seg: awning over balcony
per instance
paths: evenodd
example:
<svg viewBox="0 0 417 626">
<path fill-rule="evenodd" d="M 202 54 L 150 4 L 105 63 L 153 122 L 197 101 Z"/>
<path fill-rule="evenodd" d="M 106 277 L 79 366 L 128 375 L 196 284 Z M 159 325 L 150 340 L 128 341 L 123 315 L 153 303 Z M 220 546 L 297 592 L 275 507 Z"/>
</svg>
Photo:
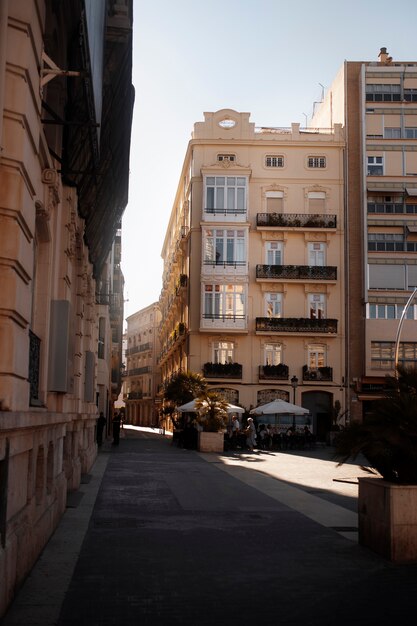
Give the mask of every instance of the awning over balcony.
<svg viewBox="0 0 417 626">
<path fill-rule="evenodd" d="M 406 188 L 406 192 L 408 196 L 417 197 L 417 188 Z"/>
</svg>

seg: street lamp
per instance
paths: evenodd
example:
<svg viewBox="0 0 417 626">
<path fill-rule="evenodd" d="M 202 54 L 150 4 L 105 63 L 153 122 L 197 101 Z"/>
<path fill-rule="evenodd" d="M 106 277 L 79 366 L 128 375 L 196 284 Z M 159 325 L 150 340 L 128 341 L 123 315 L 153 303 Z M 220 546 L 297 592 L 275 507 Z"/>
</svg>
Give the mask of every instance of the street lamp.
<svg viewBox="0 0 417 626">
<path fill-rule="evenodd" d="M 291 379 L 291 384 L 293 388 L 293 403 L 295 406 L 296 394 L 296 390 L 298 386 L 298 378 L 294 375 Z"/>
</svg>

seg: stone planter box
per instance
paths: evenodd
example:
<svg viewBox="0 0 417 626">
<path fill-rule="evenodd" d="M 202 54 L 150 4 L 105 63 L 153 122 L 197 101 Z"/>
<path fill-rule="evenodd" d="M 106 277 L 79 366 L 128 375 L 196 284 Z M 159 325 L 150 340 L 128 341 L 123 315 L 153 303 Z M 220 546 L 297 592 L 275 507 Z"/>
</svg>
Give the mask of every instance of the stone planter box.
<svg viewBox="0 0 417 626">
<path fill-rule="evenodd" d="M 417 485 L 399 485 L 387 482 L 379 478 L 359 478 L 358 512 L 359 516 L 359 543 L 382 555 L 391 561 L 400 563 L 417 562 Z"/>
<path fill-rule="evenodd" d="M 198 450 L 202 452 L 224 452 L 224 432 L 203 432 L 198 433 Z"/>
</svg>

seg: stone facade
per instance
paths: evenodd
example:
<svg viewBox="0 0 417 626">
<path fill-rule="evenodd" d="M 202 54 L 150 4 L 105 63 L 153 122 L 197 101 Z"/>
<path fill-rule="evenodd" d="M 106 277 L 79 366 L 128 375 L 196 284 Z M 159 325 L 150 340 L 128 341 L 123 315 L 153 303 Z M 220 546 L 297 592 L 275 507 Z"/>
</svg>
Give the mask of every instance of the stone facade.
<svg viewBox="0 0 417 626">
<path fill-rule="evenodd" d="M 81 100 L 74 104 L 80 93 L 71 81 L 79 81 L 84 68 L 64 54 L 83 18 L 76 3 L 57 4 L 41 0 L 16 0 L 0 3 L 0 424 L 0 616 L 6 608 L 57 525 L 66 507 L 67 491 L 78 489 L 82 474 L 89 471 L 96 457 L 95 429 L 97 410 L 100 329 L 98 319 L 103 318 L 107 339 L 111 342 L 109 306 L 103 307 L 97 295 L 99 281 L 105 273 L 112 273 L 112 244 L 116 230 L 106 231 L 97 223 L 96 230 L 107 243 L 97 243 L 86 235 L 86 227 L 91 219 L 91 211 L 83 198 L 79 179 L 73 178 L 68 159 L 72 159 L 72 168 L 81 163 L 75 146 L 84 146 L 83 167 L 93 169 L 95 159 L 82 142 L 71 145 L 66 130 L 86 118 L 87 105 Z M 111 395 L 111 354 L 108 350 L 102 378 L 106 406 Z M 70 78 L 59 70 L 59 66 L 76 72 Z M 52 59 L 57 71 L 48 76 Z M 130 123 L 125 129 L 130 138 Z"/>
</svg>

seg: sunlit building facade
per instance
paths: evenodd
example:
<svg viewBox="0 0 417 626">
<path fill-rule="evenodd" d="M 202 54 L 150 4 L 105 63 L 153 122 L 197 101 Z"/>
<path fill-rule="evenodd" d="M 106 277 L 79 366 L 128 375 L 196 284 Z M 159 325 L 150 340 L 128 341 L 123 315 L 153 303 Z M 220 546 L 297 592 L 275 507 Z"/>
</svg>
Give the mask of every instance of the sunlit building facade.
<svg viewBox="0 0 417 626">
<path fill-rule="evenodd" d="M 378 59 L 372 62 L 345 62 L 312 120 L 312 124 L 323 125 L 336 122 L 343 124 L 346 131 L 346 159 L 345 176 L 346 198 L 346 340 L 348 406 L 351 418 L 360 419 L 371 409 L 373 400 L 381 396 L 385 374 L 394 374 L 394 361 L 397 333 L 401 316 L 406 304 L 417 284 L 417 62 L 392 60 L 385 48 L 381 48 Z M 417 304 L 412 300 L 399 336 L 399 363 L 417 365 Z"/>
<path fill-rule="evenodd" d="M 277 397 L 301 404 L 311 410 L 313 431 L 323 438 L 330 428 L 331 416 L 335 401 L 344 404 L 345 350 L 344 308 L 345 304 L 343 178 L 344 135 L 340 124 L 320 129 L 301 129 L 298 123 L 289 128 L 256 128 L 247 114 L 227 109 L 205 114 L 203 122 L 196 123 L 187 151 L 162 251 L 164 263 L 163 288 L 160 298 L 162 320 L 160 330 L 161 349 L 160 364 L 163 385 L 178 371 L 189 370 L 203 374 L 213 389 L 219 390 L 227 399 L 248 409 Z"/>
</svg>

